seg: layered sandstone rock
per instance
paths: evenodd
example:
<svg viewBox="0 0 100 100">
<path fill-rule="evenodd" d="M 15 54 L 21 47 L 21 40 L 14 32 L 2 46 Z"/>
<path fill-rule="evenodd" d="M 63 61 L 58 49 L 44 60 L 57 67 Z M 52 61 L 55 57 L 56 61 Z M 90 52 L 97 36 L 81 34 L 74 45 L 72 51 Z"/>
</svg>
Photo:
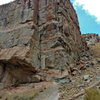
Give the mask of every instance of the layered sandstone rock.
<svg viewBox="0 0 100 100">
<path fill-rule="evenodd" d="M 70 63 L 78 59 L 80 56 L 82 45 L 79 26 L 77 16 L 69 0 L 17 0 L 13 2 L 5 5 L 0 6 L 0 71 L 0 82 L 4 84 L 4 86 L 10 86 L 15 84 L 16 83 L 33 82 L 37 80 L 37 75 L 36 70 L 40 69 L 56 69 L 65 70 Z"/>
</svg>

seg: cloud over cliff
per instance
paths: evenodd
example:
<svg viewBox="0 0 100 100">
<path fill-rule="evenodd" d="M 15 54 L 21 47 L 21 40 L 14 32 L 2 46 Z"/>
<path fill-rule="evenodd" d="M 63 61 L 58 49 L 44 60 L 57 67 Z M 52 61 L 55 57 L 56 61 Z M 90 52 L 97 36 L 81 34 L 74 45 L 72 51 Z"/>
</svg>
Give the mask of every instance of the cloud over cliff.
<svg viewBox="0 0 100 100">
<path fill-rule="evenodd" d="M 13 1 L 15 0 L 0 0 L 0 5 L 2 5 Z"/>
<path fill-rule="evenodd" d="M 74 3 L 73 3 L 76 8 L 79 7 L 80 7 L 84 10 L 89 14 L 92 16 L 93 16 L 97 19 L 95 20 L 100 23 L 100 0 L 75 0 Z"/>
</svg>

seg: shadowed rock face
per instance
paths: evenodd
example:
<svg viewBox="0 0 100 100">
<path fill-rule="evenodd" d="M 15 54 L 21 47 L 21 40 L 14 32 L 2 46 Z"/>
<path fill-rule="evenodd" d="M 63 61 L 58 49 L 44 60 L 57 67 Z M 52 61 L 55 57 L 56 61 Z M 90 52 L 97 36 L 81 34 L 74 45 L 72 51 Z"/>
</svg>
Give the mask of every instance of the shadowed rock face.
<svg viewBox="0 0 100 100">
<path fill-rule="evenodd" d="M 75 60 L 79 58 L 82 47 L 82 44 L 80 35 L 80 31 L 76 13 L 75 12 L 69 0 L 17 0 L 13 2 L 5 5 L 0 6 L 0 71 L 0 81 L 5 87 L 8 86 L 14 85 L 15 83 L 32 82 L 36 81 L 35 75 L 37 74 L 33 72 L 36 72 L 36 69 L 44 69 L 48 68 L 64 70 L 67 69 L 68 64 Z M 31 77 L 33 77 L 34 76 L 33 80 Z"/>
</svg>

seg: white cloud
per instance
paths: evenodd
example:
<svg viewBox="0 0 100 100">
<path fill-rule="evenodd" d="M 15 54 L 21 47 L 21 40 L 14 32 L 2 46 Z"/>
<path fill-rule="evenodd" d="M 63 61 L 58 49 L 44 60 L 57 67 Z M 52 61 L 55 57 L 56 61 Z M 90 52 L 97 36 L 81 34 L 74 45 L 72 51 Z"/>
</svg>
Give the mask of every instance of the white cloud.
<svg viewBox="0 0 100 100">
<path fill-rule="evenodd" d="M 83 10 L 87 11 L 88 13 L 89 14 L 95 17 L 97 22 L 100 22 L 100 0 L 75 0 L 74 2 L 74 6 L 77 7 L 81 6 Z"/>
<path fill-rule="evenodd" d="M 12 1 L 15 1 L 13 0 L 0 0 L 0 5 L 2 5 L 8 3 Z"/>
</svg>

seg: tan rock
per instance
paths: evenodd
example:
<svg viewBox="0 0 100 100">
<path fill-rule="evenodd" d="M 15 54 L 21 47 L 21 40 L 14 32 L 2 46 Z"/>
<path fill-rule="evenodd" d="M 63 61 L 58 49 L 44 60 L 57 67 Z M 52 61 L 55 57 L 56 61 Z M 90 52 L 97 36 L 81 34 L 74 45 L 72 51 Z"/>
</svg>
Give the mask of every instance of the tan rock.
<svg viewBox="0 0 100 100">
<path fill-rule="evenodd" d="M 4 87 L 6 87 L 20 83 L 33 82 L 41 79 L 39 75 L 39 77 L 35 76 L 39 74 L 38 70 L 42 73 L 41 78 L 46 72 L 42 70 L 44 70 L 48 69 L 49 70 L 51 69 L 63 71 L 68 69 L 69 64 L 74 61 L 78 59 L 79 59 L 82 50 L 80 49 L 84 49 L 82 44 L 80 32 L 79 25 L 76 13 L 72 5 L 69 0 L 66 1 L 62 0 L 17 0 L 13 2 L 5 5 L 0 6 L 0 70 L 1 68 L 0 75 L 1 75 L 0 82 L 4 84 Z M 67 70 L 64 75 L 68 74 Z M 50 75 L 45 75 L 46 77 Z"/>
</svg>

